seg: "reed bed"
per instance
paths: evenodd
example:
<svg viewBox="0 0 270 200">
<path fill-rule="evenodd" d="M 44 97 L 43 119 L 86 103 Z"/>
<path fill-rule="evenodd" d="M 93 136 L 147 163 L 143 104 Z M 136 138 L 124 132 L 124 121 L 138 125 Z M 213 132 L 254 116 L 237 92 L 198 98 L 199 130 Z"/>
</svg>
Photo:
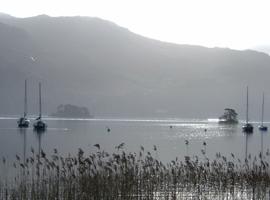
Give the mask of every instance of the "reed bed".
<svg viewBox="0 0 270 200">
<path fill-rule="evenodd" d="M 206 155 L 205 151 L 202 151 L 204 157 L 200 159 L 196 156 L 191 157 L 187 156 L 181 160 L 177 159 L 165 164 L 156 159 L 157 151 L 156 145 L 151 151 L 147 151 L 141 146 L 139 152 L 126 152 L 123 143 L 117 146 L 114 153 L 109 153 L 102 150 L 96 143 L 97 151 L 86 155 L 82 149 L 79 149 L 76 156 L 62 157 L 55 148 L 51 156 L 47 156 L 44 151 L 36 152 L 32 149 L 29 158 L 22 159 L 18 156 L 16 156 L 13 166 L 15 174 L 12 178 L 8 178 L 5 173 L 7 167 L 7 161 L 3 157 L 1 169 L 3 173 L 0 183 L 0 199 L 18 199 L 37 200 L 41 199 L 74 200 L 151 200 L 149 199 L 162 200 L 195 199 L 269 199 L 270 187 L 270 174 L 269 165 L 267 161 L 268 154 L 255 157 L 248 156 L 247 159 L 241 160 L 237 158 L 232 153 L 230 157 L 223 156 L 218 152 L 215 159 L 209 160 Z"/>
</svg>

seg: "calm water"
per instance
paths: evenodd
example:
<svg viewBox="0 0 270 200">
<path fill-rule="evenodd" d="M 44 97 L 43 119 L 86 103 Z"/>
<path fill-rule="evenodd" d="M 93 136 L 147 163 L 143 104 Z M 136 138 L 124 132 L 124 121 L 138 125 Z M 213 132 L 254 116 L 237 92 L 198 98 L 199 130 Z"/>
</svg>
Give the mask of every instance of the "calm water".
<svg viewBox="0 0 270 200">
<path fill-rule="evenodd" d="M 189 156 L 196 155 L 203 157 L 201 150 L 206 150 L 206 153 L 209 158 L 214 158 L 217 151 L 228 156 L 233 153 L 239 158 L 244 159 L 246 154 L 258 155 L 260 151 L 266 152 L 270 145 L 270 134 L 266 132 L 262 133 L 258 131 L 257 126 L 259 124 L 254 124 L 255 130 L 253 134 L 247 135 L 241 132 L 241 124 L 234 126 L 230 126 L 220 125 L 216 122 L 205 120 L 145 120 L 111 119 L 78 120 L 58 119 L 54 119 L 44 118 L 48 125 L 48 130 L 41 134 L 35 133 L 31 127 L 27 129 L 20 129 L 16 128 L 16 118 L 0 118 L 0 157 L 6 156 L 9 160 L 14 160 L 16 154 L 22 157 L 29 155 L 32 146 L 37 152 L 40 147 L 48 154 L 52 153 L 55 147 L 63 155 L 76 154 L 79 147 L 86 152 L 96 151 L 97 149 L 93 145 L 98 143 L 106 151 L 111 152 L 116 151 L 115 146 L 124 142 L 126 151 L 138 152 L 141 145 L 148 151 L 154 152 L 153 145 L 157 145 L 158 153 L 152 153 L 162 161 L 167 162 L 177 157 L 181 159 L 188 154 Z M 189 146 L 185 145 L 185 140 L 189 140 Z M 110 132 L 106 131 L 108 127 L 112 130 Z M 206 147 L 202 144 L 206 141 Z"/>
</svg>

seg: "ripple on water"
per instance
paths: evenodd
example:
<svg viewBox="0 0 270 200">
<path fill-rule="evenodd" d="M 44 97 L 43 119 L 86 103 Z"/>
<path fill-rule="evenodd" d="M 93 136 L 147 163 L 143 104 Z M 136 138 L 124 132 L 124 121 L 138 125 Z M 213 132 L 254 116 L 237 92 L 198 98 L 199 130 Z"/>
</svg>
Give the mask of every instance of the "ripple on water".
<svg viewBox="0 0 270 200">
<path fill-rule="evenodd" d="M 172 131 L 170 134 L 166 134 L 169 139 L 171 140 L 180 139 L 199 140 L 208 139 L 226 136 L 229 134 L 235 133 L 238 129 L 234 126 L 222 126 L 216 123 L 180 123 L 176 124 L 170 124 L 166 125 L 169 127 L 171 126 Z"/>
</svg>

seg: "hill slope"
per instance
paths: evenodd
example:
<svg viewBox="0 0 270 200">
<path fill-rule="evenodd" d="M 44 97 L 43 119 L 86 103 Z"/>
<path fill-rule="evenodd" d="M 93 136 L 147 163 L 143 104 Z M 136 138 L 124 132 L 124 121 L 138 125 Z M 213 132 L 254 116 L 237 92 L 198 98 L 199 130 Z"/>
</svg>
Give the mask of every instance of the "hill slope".
<svg viewBox="0 0 270 200">
<path fill-rule="evenodd" d="M 253 51 L 238 51 L 226 49 L 170 44 L 146 38 L 132 33 L 128 30 L 110 22 L 96 18 L 80 17 L 61 17 L 55 18 L 44 15 L 35 17 L 22 19 L 14 18 L 0 18 L 0 42 L 4 44 L 0 46 L 1 57 L 0 70 L 1 90 L 2 90 L 0 110 L 3 114 L 13 114 L 21 111 L 23 95 L 22 87 L 24 78 L 28 78 L 30 87 L 29 101 L 30 113 L 35 113 L 37 109 L 37 81 L 43 81 L 44 112 L 52 113 L 59 104 L 74 104 L 88 107 L 94 116 L 119 117 L 216 117 L 223 112 L 224 107 L 233 107 L 243 116 L 245 105 L 245 86 L 250 85 L 251 119 L 258 118 L 262 91 L 270 94 L 269 81 L 268 75 L 270 71 L 270 57 L 265 54 Z"/>
</svg>

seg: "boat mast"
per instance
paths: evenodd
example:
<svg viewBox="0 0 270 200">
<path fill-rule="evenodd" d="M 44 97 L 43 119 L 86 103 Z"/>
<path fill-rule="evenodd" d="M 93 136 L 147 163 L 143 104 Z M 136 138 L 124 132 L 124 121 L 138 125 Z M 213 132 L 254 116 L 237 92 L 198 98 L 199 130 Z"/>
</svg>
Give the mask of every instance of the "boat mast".
<svg viewBox="0 0 270 200">
<path fill-rule="evenodd" d="M 247 87 L 247 97 L 246 110 L 246 124 L 248 124 L 248 119 L 249 121 L 248 114 L 248 102 L 249 104 L 248 99 L 248 85 Z"/>
<path fill-rule="evenodd" d="M 39 118 L 41 119 L 42 108 L 41 105 L 41 84 L 39 81 Z"/>
<path fill-rule="evenodd" d="M 263 92 L 263 96 L 262 107 L 262 111 L 261 124 L 263 127 L 264 114 L 264 94 Z"/>
<path fill-rule="evenodd" d="M 27 80 L 25 80 L 25 90 L 24 103 L 24 119 L 26 117 L 27 113 Z"/>
</svg>

